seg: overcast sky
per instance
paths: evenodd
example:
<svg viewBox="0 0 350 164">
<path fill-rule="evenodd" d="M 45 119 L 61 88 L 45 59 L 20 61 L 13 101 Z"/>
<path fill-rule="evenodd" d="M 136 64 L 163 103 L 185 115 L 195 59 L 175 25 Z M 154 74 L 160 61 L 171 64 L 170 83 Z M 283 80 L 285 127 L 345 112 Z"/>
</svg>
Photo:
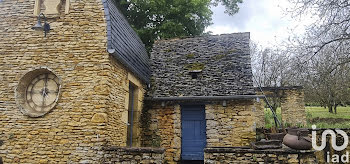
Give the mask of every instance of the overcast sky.
<svg viewBox="0 0 350 164">
<path fill-rule="evenodd" d="M 264 46 L 268 46 L 287 38 L 289 33 L 290 33 L 290 29 L 294 29 L 297 28 L 299 33 L 302 33 L 304 28 L 300 25 L 301 23 L 295 19 L 294 20 L 285 14 L 285 9 L 288 5 L 288 2 L 285 0 L 243 0 L 243 4 L 240 5 L 240 9 L 238 13 L 232 16 L 224 13 L 225 7 L 220 5 L 216 7 L 212 7 L 213 15 L 213 25 L 209 26 L 205 31 L 211 31 L 215 34 L 231 33 L 236 32 L 250 32 L 251 40 L 255 41 Z"/>
</svg>

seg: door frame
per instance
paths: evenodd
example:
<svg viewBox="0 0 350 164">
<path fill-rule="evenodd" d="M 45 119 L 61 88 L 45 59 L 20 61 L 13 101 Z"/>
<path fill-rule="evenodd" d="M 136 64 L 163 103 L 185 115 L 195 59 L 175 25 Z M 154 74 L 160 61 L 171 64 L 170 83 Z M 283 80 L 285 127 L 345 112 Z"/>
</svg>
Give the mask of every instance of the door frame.
<svg viewBox="0 0 350 164">
<path fill-rule="evenodd" d="M 183 160 L 182 158 L 183 142 L 183 133 L 184 135 L 182 124 L 184 119 L 183 118 L 183 110 L 186 110 L 186 107 L 197 107 L 203 112 L 204 120 L 204 129 L 205 133 L 204 148 L 206 147 L 207 143 L 207 137 L 206 130 L 207 132 L 206 125 L 206 116 L 205 109 L 206 105 L 203 103 L 184 103 L 182 104 L 178 104 L 180 105 L 181 125 L 181 156 L 180 154 L 181 160 Z M 203 151 L 203 157 L 204 155 L 204 149 Z"/>
</svg>

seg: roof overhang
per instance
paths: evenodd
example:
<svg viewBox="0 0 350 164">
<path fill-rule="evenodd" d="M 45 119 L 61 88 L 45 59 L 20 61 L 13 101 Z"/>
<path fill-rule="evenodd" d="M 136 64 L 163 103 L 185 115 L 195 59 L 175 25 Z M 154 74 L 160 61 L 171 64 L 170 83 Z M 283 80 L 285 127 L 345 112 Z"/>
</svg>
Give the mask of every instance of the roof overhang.
<svg viewBox="0 0 350 164">
<path fill-rule="evenodd" d="M 190 96 L 172 97 L 146 97 L 145 100 L 154 101 L 217 101 L 229 100 L 233 100 L 252 99 L 257 99 L 264 98 L 264 95 L 233 95 L 231 96 Z"/>
</svg>

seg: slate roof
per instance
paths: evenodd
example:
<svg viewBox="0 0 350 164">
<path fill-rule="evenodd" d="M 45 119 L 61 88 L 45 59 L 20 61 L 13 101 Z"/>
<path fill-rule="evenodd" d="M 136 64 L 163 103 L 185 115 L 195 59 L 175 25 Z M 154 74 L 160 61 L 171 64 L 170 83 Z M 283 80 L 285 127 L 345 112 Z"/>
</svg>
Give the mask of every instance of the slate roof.
<svg viewBox="0 0 350 164">
<path fill-rule="evenodd" d="M 108 38 L 107 44 L 108 52 L 112 54 L 112 55 L 145 83 L 149 83 L 150 73 L 149 58 L 146 50 L 144 45 L 136 33 L 128 23 L 125 17 L 122 15 L 113 2 L 113 0 L 102 0 L 104 6 L 105 16 L 107 24 L 107 40 Z"/>
<path fill-rule="evenodd" d="M 253 84 L 249 44 L 250 38 L 250 33 L 234 33 L 230 34 L 209 36 L 181 39 L 177 39 L 157 41 L 154 45 L 151 55 L 151 68 L 152 72 L 151 85 L 151 90 L 147 95 L 154 98 L 161 97 L 196 96 L 223 96 L 246 95 L 255 95 Z M 202 70 L 198 75 L 197 79 L 193 79 L 190 73 L 198 70 Z"/>
</svg>

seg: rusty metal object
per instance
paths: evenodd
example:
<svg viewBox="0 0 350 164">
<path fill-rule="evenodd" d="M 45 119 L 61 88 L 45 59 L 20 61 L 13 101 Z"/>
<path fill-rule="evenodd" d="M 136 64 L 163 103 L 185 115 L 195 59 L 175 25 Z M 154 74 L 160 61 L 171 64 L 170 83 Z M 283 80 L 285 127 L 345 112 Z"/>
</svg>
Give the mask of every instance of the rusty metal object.
<svg viewBox="0 0 350 164">
<path fill-rule="evenodd" d="M 266 134 L 268 139 L 271 140 L 278 140 L 282 142 L 284 137 L 286 134 L 287 133 L 268 133 Z"/>
<path fill-rule="evenodd" d="M 288 133 L 284 136 L 283 140 L 283 144 L 293 149 L 300 150 L 308 150 L 312 148 L 311 140 L 310 137 L 308 137 L 309 132 L 308 129 L 300 128 L 288 128 Z"/>
</svg>

